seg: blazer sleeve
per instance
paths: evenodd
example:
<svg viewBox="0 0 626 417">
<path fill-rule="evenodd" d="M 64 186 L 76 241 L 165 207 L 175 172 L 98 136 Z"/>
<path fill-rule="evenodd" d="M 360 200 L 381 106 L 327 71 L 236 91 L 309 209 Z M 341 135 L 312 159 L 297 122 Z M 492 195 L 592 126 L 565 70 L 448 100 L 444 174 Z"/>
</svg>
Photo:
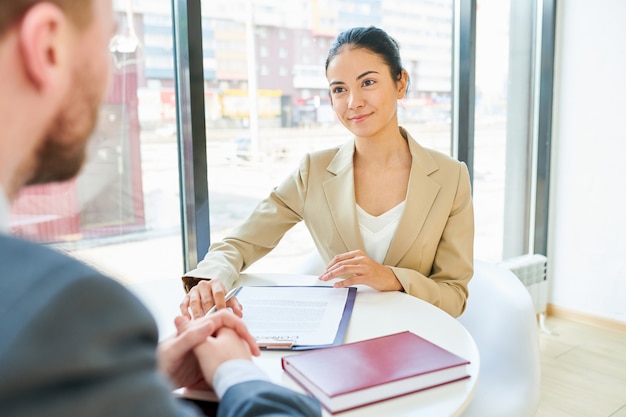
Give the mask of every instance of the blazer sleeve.
<svg viewBox="0 0 626 417">
<path fill-rule="evenodd" d="M 302 160 L 299 168 L 290 175 L 263 200 L 256 207 L 247 219 L 222 240 L 212 244 L 204 258 L 195 269 L 188 271 L 182 278 L 186 292 L 202 279 L 217 279 L 222 281 L 227 288 L 231 288 L 241 272 L 274 249 L 288 230 L 302 220 L 302 208 L 306 199 L 308 175 L 308 156 Z"/>
<path fill-rule="evenodd" d="M 456 186 L 453 202 L 449 213 L 445 214 L 443 232 L 439 235 L 433 235 L 439 239 L 433 246 L 434 254 L 432 258 L 432 267 L 428 262 L 427 273 L 420 273 L 417 269 L 405 268 L 400 265 L 390 267 L 393 271 L 407 293 L 429 302 L 457 318 L 464 311 L 468 294 L 468 284 L 473 275 L 474 214 L 471 193 L 471 188 L 468 170 L 465 164 L 461 163 L 455 180 Z"/>
<path fill-rule="evenodd" d="M 321 416 L 321 408 L 319 402 L 313 398 L 267 381 L 250 381 L 235 385 L 227 390 L 220 402 L 217 417 L 262 417 L 266 416 L 279 417 L 310 417 Z"/>
<path fill-rule="evenodd" d="M 27 299 L 13 305 L 13 319 L 22 321 L 9 336 L 9 346 L 0 359 L 2 378 L 10 380 L 11 384 L 0 389 L 0 400 L 3 415 L 60 417 L 73 416 L 200 416 L 199 412 L 174 397 L 169 382 L 158 373 L 156 366 L 157 328 L 149 312 L 132 294 L 118 283 L 69 261 L 50 265 L 47 276 L 35 281 Z"/>
</svg>

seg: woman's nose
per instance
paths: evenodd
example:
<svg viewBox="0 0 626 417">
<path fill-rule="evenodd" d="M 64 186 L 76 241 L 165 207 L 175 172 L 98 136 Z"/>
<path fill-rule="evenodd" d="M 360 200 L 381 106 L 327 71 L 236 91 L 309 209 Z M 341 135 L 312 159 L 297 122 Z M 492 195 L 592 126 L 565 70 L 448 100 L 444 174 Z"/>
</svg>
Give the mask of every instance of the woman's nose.
<svg viewBox="0 0 626 417">
<path fill-rule="evenodd" d="M 355 109 L 363 106 L 364 102 L 362 95 L 358 92 L 352 92 L 350 93 L 349 106 L 351 109 Z"/>
</svg>

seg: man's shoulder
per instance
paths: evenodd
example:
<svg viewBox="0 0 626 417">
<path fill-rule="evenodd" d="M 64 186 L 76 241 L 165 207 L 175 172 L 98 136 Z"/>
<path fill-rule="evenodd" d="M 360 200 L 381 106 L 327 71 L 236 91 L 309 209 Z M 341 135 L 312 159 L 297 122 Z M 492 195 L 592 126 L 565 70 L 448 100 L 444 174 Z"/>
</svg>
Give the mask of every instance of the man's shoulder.
<svg viewBox="0 0 626 417">
<path fill-rule="evenodd" d="M 14 237 L 4 235 L 0 235 L 0 270 L 3 270 L 2 274 L 9 274 L 13 271 L 23 279 L 26 275 L 35 276 L 42 273 L 51 274 L 62 270 L 66 272 L 71 271 L 93 274 L 99 274 L 97 271 L 83 263 L 57 250 L 38 243 Z"/>
<path fill-rule="evenodd" d="M 8 306 L 22 299 L 26 300 L 31 299 L 33 294 L 37 294 L 39 299 L 44 299 L 64 290 L 63 289 L 78 283 L 94 289 L 110 288 L 116 292 L 121 291 L 122 285 L 91 267 L 71 257 L 56 250 L 34 242 L 4 235 L 0 235 L 0 297 L 0 305 Z"/>
<path fill-rule="evenodd" d="M 0 247 L 9 249 L 14 248 L 14 250 L 22 250 L 26 249 L 36 251 L 43 253 L 48 252 L 56 252 L 45 245 L 37 242 L 21 238 L 3 234 L 0 234 Z"/>
<path fill-rule="evenodd" d="M 21 238 L 3 234 L 0 234 L 0 247 L 7 250 L 21 251 L 25 249 L 43 252 L 53 251 L 43 244 L 33 241 Z"/>
<path fill-rule="evenodd" d="M 0 304 L 0 317 L 9 314 L 13 318 L 0 325 L 0 329 L 8 334 L 20 332 L 26 323 L 45 322 L 53 317 L 70 317 L 80 311 L 82 315 L 91 314 L 91 320 L 101 320 L 122 323 L 127 315 L 126 325 L 130 322 L 146 324 L 152 330 L 156 331 L 152 317 L 146 308 L 134 295 L 119 282 L 77 260 L 54 249 L 33 242 L 6 236 L 0 236 Z"/>
</svg>

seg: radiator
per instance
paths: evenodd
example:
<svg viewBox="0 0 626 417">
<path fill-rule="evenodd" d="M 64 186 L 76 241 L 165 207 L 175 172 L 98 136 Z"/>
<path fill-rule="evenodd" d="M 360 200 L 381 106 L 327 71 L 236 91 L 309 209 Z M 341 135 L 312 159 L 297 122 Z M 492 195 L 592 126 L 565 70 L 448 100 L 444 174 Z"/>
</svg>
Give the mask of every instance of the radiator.
<svg viewBox="0 0 626 417">
<path fill-rule="evenodd" d="M 541 314 L 542 320 L 545 315 L 547 307 L 547 297 L 548 293 L 547 278 L 547 259 L 544 255 L 538 254 L 529 254 L 503 260 L 500 264 L 514 273 L 518 277 L 528 290 L 532 298 L 536 314 Z"/>
</svg>

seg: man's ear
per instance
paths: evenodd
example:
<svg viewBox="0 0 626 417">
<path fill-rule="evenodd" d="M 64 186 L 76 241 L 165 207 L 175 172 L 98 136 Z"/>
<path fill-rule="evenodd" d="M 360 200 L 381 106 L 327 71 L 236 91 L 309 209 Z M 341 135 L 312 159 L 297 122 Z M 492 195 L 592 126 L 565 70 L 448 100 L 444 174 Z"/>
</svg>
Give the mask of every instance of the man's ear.
<svg viewBox="0 0 626 417">
<path fill-rule="evenodd" d="M 66 18 L 60 7 L 48 2 L 40 2 L 30 7 L 19 24 L 19 46 L 25 71 L 35 87 L 40 90 L 48 88 L 59 73 L 58 68 L 64 57 L 66 45 L 65 45 L 67 33 L 65 33 Z"/>
</svg>

